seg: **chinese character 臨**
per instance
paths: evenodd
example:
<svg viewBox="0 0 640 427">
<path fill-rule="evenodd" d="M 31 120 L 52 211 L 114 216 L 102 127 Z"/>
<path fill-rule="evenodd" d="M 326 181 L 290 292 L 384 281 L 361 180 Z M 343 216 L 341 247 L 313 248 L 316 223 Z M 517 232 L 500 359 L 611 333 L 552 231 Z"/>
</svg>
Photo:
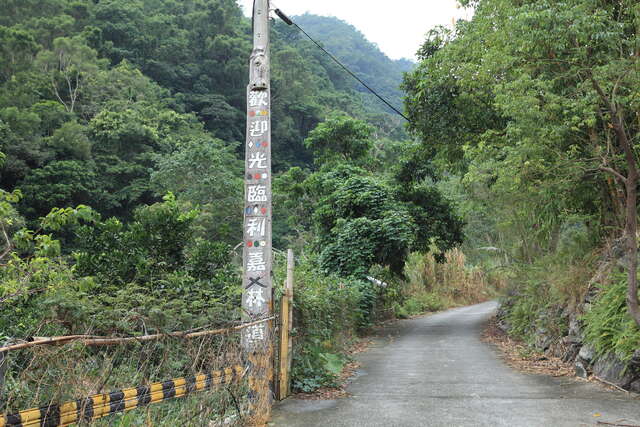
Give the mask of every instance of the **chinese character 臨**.
<svg viewBox="0 0 640 427">
<path fill-rule="evenodd" d="M 266 202 L 267 200 L 266 190 L 266 186 L 262 185 L 258 185 L 254 186 L 248 186 L 248 193 L 247 197 L 249 202 Z"/>
</svg>

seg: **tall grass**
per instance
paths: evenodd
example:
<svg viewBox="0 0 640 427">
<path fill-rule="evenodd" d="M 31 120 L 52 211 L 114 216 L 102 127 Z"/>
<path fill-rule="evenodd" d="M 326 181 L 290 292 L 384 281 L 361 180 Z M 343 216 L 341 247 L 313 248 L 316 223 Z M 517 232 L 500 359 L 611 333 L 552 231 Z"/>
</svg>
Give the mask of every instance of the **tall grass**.
<svg viewBox="0 0 640 427">
<path fill-rule="evenodd" d="M 606 268 L 597 268 L 597 260 L 601 257 L 596 249 L 589 252 L 583 249 L 581 254 L 550 255 L 538 258 L 534 263 L 514 265 L 510 268 L 512 275 L 509 291 L 502 301 L 502 307 L 506 320 L 510 327 L 510 335 L 534 345 L 540 338 L 541 330 L 547 336 L 559 339 L 568 332 L 569 322 L 569 313 L 581 313 L 586 296 L 594 283 L 602 283 L 606 282 L 610 271 L 610 265 Z"/>
<path fill-rule="evenodd" d="M 400 310 L 400 318 L 404 314 L 416 314 L 423 311 L 434 311 L 449 307 L 473 304 L 483 302 L 495 297 L 499 291 L 506 287 L 506 278 L 496 270 L 492 272 L 485 272 L 482 268 L 468 265 L 464 253 L 459 249 L 453 249 L 444 254 L 445 262 L 438 262 L 433 254 L 412 253 L 410 256 L 405 267 L 405 274 L 407 281 L 405 290 L 407 298 L 401 309 L 404 309 L 405 313 Z"/>
</svg>

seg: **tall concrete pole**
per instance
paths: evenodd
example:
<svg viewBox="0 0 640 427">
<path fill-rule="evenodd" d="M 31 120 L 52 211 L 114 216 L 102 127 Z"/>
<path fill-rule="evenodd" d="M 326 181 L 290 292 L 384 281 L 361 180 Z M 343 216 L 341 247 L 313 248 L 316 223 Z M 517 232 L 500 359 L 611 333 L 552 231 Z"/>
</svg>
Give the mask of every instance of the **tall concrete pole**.
<svg viewBox="0 0 640 427">
<path fill-rule="evenodd" d="M 273 312 L 272 289 L 272 203 L 271 176 L 271 131 L 269 33 L 269 0 L 254 0 L 253 17 L 253 29 L 254 43 L 250 61 L 250 80 L 247 92 L 247 114 L 245 172 L 243 279 L 243 291 L 242 304 L 245 320 L 252 321 L 270 317 Z M 250 410 L 253 424 L 260 424 L 268 421 L 272 402 L 273 358 L 272 322 L 257 324 L 244 330 L 242 337 L 242 344 L 248 369 Z"/>
</svg>

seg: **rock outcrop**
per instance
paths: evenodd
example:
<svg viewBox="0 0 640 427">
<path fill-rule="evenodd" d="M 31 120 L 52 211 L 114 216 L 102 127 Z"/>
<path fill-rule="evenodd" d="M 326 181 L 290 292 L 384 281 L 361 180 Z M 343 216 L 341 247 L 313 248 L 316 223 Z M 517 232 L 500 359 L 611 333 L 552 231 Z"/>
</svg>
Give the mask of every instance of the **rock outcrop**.
<svg viewBox="0 0 640 427">
<path fill-rule="evenodd" d="M 600 354 L 590 345 L 585 342 L 583 327 L 579 313 L 587 312 L 598 295 L 598 289 L 595 284 L 600 283 L 608 277 L 613 268 L 624 266 L 624 239 L 618 239 L 612 243 L 609 249 L 603 256 L 603 260 L 589 284 L 589 289 L 583 301 L 578 307 L 571 311 L 566 307 L 550 307 L 545 311 L 538 314 L 538 320 L 544 320 L 539 324 L 548 324 L 545 319 L 560 319 L 564 324 L 568 324 L 567 333 L 563 336 L 558 336 L 558 332 L 540 328 L 536 329 L 534 344 L 538 350 L 559 357 L 565 362 L 574 364 L 576 376 L 586 378 L 593 376 L 627 390 L 640 393 L 640 349 L 636 350 L 631 360 L 623 360 L 614 353 Z M 516 290 L 511 290 L 498 309 L 498 325 L 508 334 L 511 327 L 508 321 L 508 313 L 519 296 Z"/>
</svg>

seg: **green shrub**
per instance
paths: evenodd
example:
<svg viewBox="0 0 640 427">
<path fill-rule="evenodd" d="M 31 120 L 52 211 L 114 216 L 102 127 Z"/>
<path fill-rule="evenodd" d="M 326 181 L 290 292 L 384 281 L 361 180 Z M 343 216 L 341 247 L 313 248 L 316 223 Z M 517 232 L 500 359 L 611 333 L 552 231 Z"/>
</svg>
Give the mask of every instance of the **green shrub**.
<svg viewBox="0 0 640 427">
<path fill-rule="evenodd" d="M 393 305 L 393 312 L 395 317 L 399 319 L 406 319 L 410 317 L 409 313 L 408 312 L 404 306 L 397 302 L 396 301 Z"/>
<path fill-rule="evenodd" d="M 345 360 L 342 353 L 361 329 L 368 326 L 373 320 L 373 308 L 376 303 L 376 291 L 371 283 L 322 274 L 311 260 L 303 259 L 296 267 L 294 297 L 294 329 L 295 341 L 293 359 L 292 379 L 294 392 L 310 392 L 320 387 L 334 385 L 341 371 Z"/>
<path fill-rule="evenodd" d="M 332 387 L 337 386 L 337 382 L 347 359 L 341 354 L 328 351 L 327 346 L 317 340 L 311 340 L 302 350 L 294 355 L 294 360 L 292 374 L 293 390 L 306 393 L 312 392 L 321 387 Z"/>
<path fill-rule="evenodd" d="M 586 341 L 594 346 L 598 354 L 613 352 L 623 360 L 629 360 L 633 354 L 640 346 L 640 330 L 629 315 L 626 302 L 627 288 L 627 280 L 626 275 L 621 273 L 615 277 L 614 282 L 610 285 L 601 287 L 601 292 L 589 311 L 583 317 L 585 324 Z"/>
<path fill-rule="evenodd" d="M 442 296 L 434 293 L 421 293 L 408 298 L 405 302 L 402 308 L 405 313 L 409 315 L 416 315 L 428 312 L 433 312 L 445 309 L 448 305 Z"/>
<path fill-rule="evenodd" d="M 545 284 L 534 281 L 529 281 L 520 286 L 512 292 L 511 301 L 503 304 L 510 308 L 507 313 L 507 319 L 511 327 L 510 334 L 520 339 L 530 341 L 535 334 L 537 321 L 541 314 L 547 308 L 549 303 L 548 294 L 548 288 Z"/>
</svg>

